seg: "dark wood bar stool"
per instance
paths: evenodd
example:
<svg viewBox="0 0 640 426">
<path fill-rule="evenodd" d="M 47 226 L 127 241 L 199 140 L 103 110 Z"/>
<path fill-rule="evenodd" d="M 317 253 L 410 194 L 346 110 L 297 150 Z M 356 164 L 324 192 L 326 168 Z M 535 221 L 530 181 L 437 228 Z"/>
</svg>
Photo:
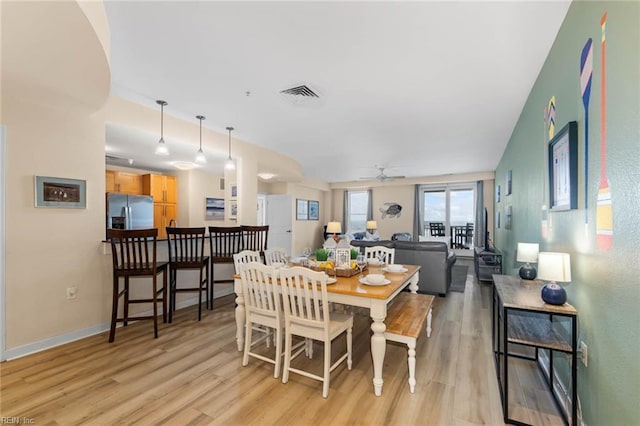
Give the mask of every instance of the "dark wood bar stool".
<svg viewBox="0 0 640 426">
<path fill-rule="evenodd" d="M 209 297 L 209 256 L 204 256 L 205 227 L 186 228 L 180 228 L 166 227 L 168 245 L 170 278 L 169 285 L 169 323 L 172 323 L 172 315 L 176 308 L 176 295 L 180 292 L 198 292 L 198 319 L 200 322 L 202 315 L 202 292 L 205 292 L 206 303 L 208 307 Z M 177 272 L 180 270 L 195 270 L 199 270 L 198 286 L 194 287 L 177 287 Z"/>
<path fill-rule="evenodd" d="M 264 251 L 267 250 L 268 235 L 269 225 L 261 226 L 254 226 L 242 225 L 241 227 L 243 235 L 243 243 L 242 250 L 252 250 L 260 252 L 261 259 L 264 259 Z"/>
<path fill-rule="evenodd" d="M 113 290 L 112 313 L 109 341 L 110 343 L 114 341 L 117 322 L 123 322 L 124 327 L 128 325 L 128 320 L 154 320 L 154 337 L 158 338 L 157 307 L 158 301 L 162 302 L 163 323 L 167 321 L 167 270 L 168 262 L 157 262 L 157 229 L 130 230 L 108 229 L 107 236 L 111 244 L 113 263 Z M 130 298 L 130 277 L 152 277 L 152 290 L 150 298 L 134 299 Z M 154 313 L 150 316 L 129 316 L 129 304 L 152 303 Z M 120 297 L 124 297 L 123 316 L 118 319 L 118 306 Z M 160 289 L 157 284 L 157 277 L 158 273 L 163 273 L 163 283 Z M 120 291 L 120 278 L 124 278 L 124 287 Z"/>
<path fill-rule="evenodd" d="M 234 264 L 233 255 L 241 251 L 243 240 L 241 227 L 220 227 L 208 226 L 210 245 L 210 250 L 211 272 L 208 301 L 208 309 L 213 309 L 213 288 L 216 283 L 232 283 L 234 279 L 215 279 L 215 264 L 220 263 Z"/>
</svg>

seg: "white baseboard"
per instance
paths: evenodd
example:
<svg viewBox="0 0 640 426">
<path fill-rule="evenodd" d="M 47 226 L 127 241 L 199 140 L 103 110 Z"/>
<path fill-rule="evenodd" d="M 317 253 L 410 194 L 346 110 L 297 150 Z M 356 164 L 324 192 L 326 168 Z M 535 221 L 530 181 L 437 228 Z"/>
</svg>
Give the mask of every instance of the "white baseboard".
<svg viewBox="0 0 640 426">
<path fill-rule="evenodd" d="M 2 360 L 10 360 L 23 357 L 29 355 L 88 337 L 110 330 L 110 323 L 103 323 L 97 325 L 44 339 L 6 350 L 3 354 Z M 180 309 L 197 304 L 198 298 L 194 297 L 182 301 L 176 304 L 176 309 Z M 233 293 L 233 287 L 217 291 L 214 299 L 228 295 Z M 150 315 L 152 311 L 141 312 L 140 315 Z"/>
</svg>

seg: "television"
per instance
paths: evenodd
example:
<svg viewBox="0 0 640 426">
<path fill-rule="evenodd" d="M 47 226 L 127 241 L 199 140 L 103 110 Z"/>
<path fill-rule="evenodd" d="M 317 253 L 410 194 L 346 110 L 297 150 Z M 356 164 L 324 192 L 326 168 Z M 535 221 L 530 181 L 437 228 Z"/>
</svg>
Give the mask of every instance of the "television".
<svg viewBox="0 0 640 426">
<path fill-rule="evenodd" d="M 488 211 L 486 207 L 484 208 L 484 212 L 483 225 L 482 232 L 484 232 L 484 237 L 483 241 L 484 245 L 483 250 L 491 252 L 495 251 L 491 244 L 490 239 L 490 233 L 488 227 Z"/>
</svg>

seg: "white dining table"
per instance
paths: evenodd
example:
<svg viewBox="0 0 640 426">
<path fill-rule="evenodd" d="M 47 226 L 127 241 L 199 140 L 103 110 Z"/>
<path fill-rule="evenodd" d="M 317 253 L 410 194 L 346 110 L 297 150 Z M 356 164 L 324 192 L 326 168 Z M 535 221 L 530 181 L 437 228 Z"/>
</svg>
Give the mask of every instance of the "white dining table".
<svg viewBox="0 0 640 426">
<path fill-rule="evenodd" d="M 374 393 L 377 397 L 382 394 L 383 380 L 382 374 L 386 349 L 385 326 L 388 305 L 407 285 L 412 293 L 417 293 L 420 266 L 414 265 L 403 265 L 406 271 L 399 273 L 392 273 L 386 272 L 385 277 L 391 282 L 386 285 L 377 286 L 367 285 L 360 282 L 358 274 L 350 277 L 337 277 L 337 282 L 327 286 L 328 301 L 356 307 L 368 308 L 373 322 L 371 326 L 372 333 L 371 340 L 371 351 L 374 375 L 373 379 Z M 234 290 L 236 294 L 236 308 L 235 312 L 237 329 L 236 334 L 238 351 L 242 351 L 244 347 L 244 332 L 246 319 L 241 279 L 236 275 L 234 279 Z M 372 267 L 373 271 L 377 272 L 378 267 Z"/>
</svg>

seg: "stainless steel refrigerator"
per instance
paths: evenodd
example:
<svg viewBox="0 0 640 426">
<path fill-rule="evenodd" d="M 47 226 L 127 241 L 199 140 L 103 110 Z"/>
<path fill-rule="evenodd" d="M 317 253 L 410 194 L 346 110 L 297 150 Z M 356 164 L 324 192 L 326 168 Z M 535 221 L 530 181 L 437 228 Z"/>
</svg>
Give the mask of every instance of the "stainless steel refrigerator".
<svg viewBox="0 0 640 426">
<path fill-rule="evenodd" d="M 106 206 L 107 215 L 106 220 L 106 229 L 149 229 L 154 227 L 153 204 L 153 198 L 150 196 L 119 194 L 121 193 L 107 193 Z"/>
</svg>

